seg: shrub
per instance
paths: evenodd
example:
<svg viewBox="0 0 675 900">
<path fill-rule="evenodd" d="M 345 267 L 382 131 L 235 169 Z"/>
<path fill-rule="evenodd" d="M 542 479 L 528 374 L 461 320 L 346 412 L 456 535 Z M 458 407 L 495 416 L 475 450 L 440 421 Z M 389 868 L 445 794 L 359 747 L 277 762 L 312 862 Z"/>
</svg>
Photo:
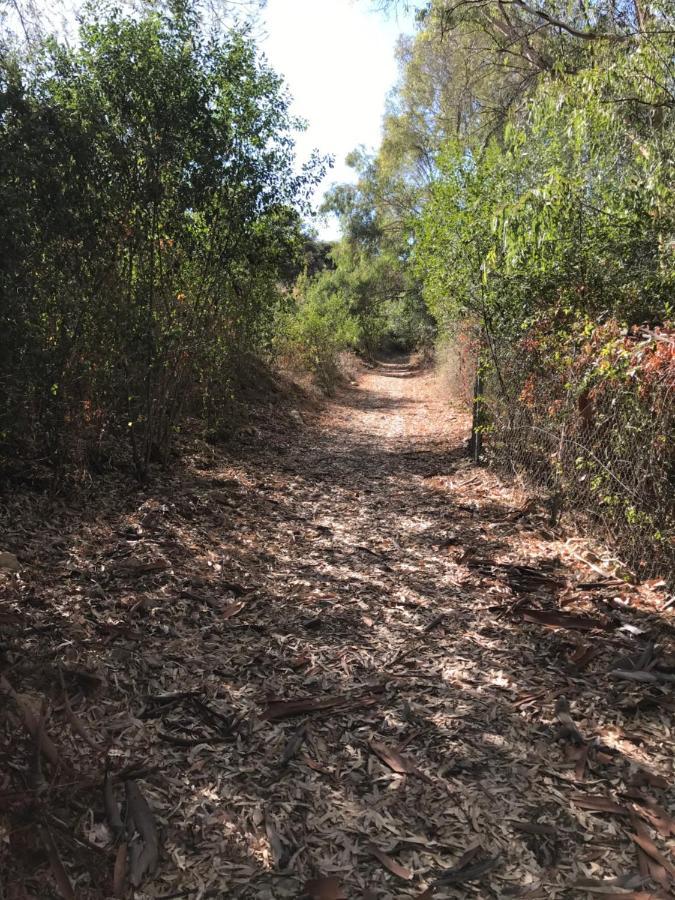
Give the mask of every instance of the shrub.
<svg viewBox="0 0 675 900">
<path fill-rule="evenodd" d="M 330 393 L 341 376 L 340 357 L 343 351 L 357 348 L 361 334 L 357 320 L 351 313 L 344 293 L 336 289 L 334 272 L 328 271 L 311 280 L 305 276 L 299 277 L 290 306 L 281 315 L 277 328 L 277 348 L 280 353 L 309 371 L 323 390 Z"/>
<path fill-rule="evenodd" d="M 220 36 L 204 36 L 190 5 L 177 5 L 174 13 L 147 12 L 137 16 L 91 13 L 81 28 L 76 50 L 47 39 L 30 59 L 6 54 L 0 59 L 0 185 L 4 206 L 0 222 L 0 304 L 3 326 L 0 330 L 0 429 L 5 453 L 21 453 L 61 467 L 78 449 L 84 463 L 112 438 L 127 437 L 138 475 L 144 476 L 151 461 L 165 457 L 173 430 L 188 406 L 192 411 L 217 410 L 231 363 L 242 347 L 251 351 L 268 340 L 278 297 L 278 285 L 300 245 L 299 214 L 305 192 L 321 165 L 295 177 L 292 133 L 296 126 L 281 79 L 259 60 L 247 33 L 235 30 Z"/>
</svg>

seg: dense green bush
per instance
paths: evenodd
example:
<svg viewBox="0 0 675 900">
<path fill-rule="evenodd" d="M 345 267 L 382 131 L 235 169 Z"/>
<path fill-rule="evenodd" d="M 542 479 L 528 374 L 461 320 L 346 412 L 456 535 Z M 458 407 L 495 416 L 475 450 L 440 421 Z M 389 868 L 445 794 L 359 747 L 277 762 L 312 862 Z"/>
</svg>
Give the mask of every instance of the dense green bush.
<svg viewBox="0 0 675 900">
<path fill-rule="evenodd" d="M 277 346 L 284 354 L 304 363 L 324 389 L 332 389 L 339 376 L 339 362 L 342 351 L 351 350 L 371 359 L 379 353 L 408 351 L 431 344 L 433 327 L 419 292 L 410 284 L 400 260 L 390 253 L 370 254 L 344 240 L 334 247 L 331 255 L 333 267 L 298 279 L 294 293 L 294 301 L 278 322 Z"/>
<path fill-rule="evenodd" d="M 358 321 L 350 311 L 348 298 L 336 283 L 335 272 L 325 271 L 313 278 L 304 275 L 299 278 L 294 290 L 292 300 L 280 315 L 277 325 L 276 349 L 279 354 L 294 364 L 299 364 L 312 374 L 319 385 L 327 392 L 332 391 L 340 377 L 340 356 L 343 351 L 358 348 L 361 336 L 361 332 Z"/>
<path fill-rule="evenodd" d="M 595 48 L 579 71 L 542 76 L 532 97 L 492 140 L 479 147 L 459 138 L 447 141 L 437 158 L 438 174 L 416 229 L 415 260 L 427 303 L 445 331 L 464 321 L 481 323 L 483 383 L 476 408 L 486 457 L 534 476 L 560 502 L 581 509 L 621 548 L 625 560 L 643 572 L 668 570 L 675 551 L 671 448 L 675 445 L 675 340 L 670 326 L 675 282 L 675 106 L 670 88 L 673 33 Z"/>
<path fill-rule="evenodd" d="M 344 235 L 338 258 L 356 314 L 369 323 L 380 345 L 398 332 L 412 312 L 406 340 L 427 340 L 435 328 L 445 370 L 453 377 L 475 372 L 473 451 L 483 457 L 532 475 L 552 500 L 581 510 L 621 547 L 624 559 L 644 571 L 668 569 L 674 550 L 672 489 L 674 432 L 675 339 L 672 330 L 675 277 L 675 18 L 672 0 L 614 4 L 601 0 L 525 3 L 412 0 L 419 14 L 416 34 L 399 45 L 401 77 L 387 104 L 381 147 L 372 157 L 361 149 L 353 154 L 358 183 L 336 187 L 327 204 L 339 215 Z M 473 361 L 457 351 L 451 364 L 447 347 L 475 347 Z M 426 305 L 427 317 L 417 315 L 420 295 Z M 373 315 L 359 301 L 367 296 Z"/>
<path fill-rule="evenodd" d="M 187 4 L 166 15 L 154 11 L 127 17 L 117 12 L 88 14 L 75 50 L 48 39 L 28 57 L 5 51 L 0 58 L 0 190 L 4 205 L 0 221 L 0 387 L 0 438 L 4 454 L 21 453 L 58 465 L 75 457 L 87 463 L 100 459 L 109 440 L 128 436 L 136 469 L 143 477 L 151 460 L 165 456 L 174 427 L 186 411 L 216 414 L 226 393 L 230 366 L 241 348 L 251 351 L 269 340 L 280 285 L 301 245 L 300 212 L 320 164 L 295 177 L 292 133 L 296 127 L 281 80 L 259 58 L 245 31 L 205 36 L 195 13 Z"/>
</svg>

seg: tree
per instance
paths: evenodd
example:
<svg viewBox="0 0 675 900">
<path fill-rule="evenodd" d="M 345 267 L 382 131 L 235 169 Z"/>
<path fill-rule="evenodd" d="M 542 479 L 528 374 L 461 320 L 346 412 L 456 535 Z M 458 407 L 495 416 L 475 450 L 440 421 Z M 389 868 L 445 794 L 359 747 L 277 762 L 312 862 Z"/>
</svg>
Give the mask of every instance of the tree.
<svg viewBox="0 0 675 900">
<path fill-rule="evenodd" d="M 31 434 L 34 450 L 55 461 L 66 458 L 67 441 L 75 435 L 89 454 L 110 434 L 129 436 L 137 471 L 144 476 L 152 459 L 166 456 L 172 431 L 186 407 L 211 413 L 222 407 L 233 359 L 268 342 L 278 298 L 278 285 L 301 246 L 300 223 L 310 189 L 322 172 L 321 161 L 313 160 L 302 174 L 294 176 L 293 120 L 281 79 L 260 60 L 245 29 L 204 35 L 195 8 L 183 3 L 168 14 L 152 11 L 139 16 L 93 11 L 83 23 L 76 50 L 48 38 L 31 58 L 8 54 L 0 69 L 0 181 L 6 206 L 0 224 L 3 253 L 0 276 L 4 328 L 1 334 L 0 379 L 5 386 L 0 427 L 10 445 Z"/>
</svg>

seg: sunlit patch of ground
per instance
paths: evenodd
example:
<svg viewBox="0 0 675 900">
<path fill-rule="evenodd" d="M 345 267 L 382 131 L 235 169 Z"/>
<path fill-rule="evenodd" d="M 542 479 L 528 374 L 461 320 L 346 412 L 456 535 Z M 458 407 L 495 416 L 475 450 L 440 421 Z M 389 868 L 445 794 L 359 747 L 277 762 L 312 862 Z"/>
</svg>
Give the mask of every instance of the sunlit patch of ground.
<svg viewBox="0 0 675 900">
<path fill-rule="evenodd" d="M 311 879 L 336 878 L 347 897 L 414 898 L 436 883 L 429 897 L 582 897 L 647 886 L 662 874 L 630 837 L 640 827 L 668 861 L 672 827 L 649 804 L 668 812 L 672 771 L 673 620 L 658 592 L 604 580 L 583 564 L 568 523 L 552 529 L 540 499 L 470 464 L 464 453 L 469 417 L 445 398 L 433 371 L 396 361 L 365 372 L 305 427 L 279 428 L 270 416 L 247 444 L 227 456 L 211 449 L 196 454 L 190 467 L 145 491 L 121 487 L 92 507 L 58 507 L 37 527 L 43 508 L 7 507 L 8 541 L 23 561 L 21 574 L 1 576 L 2 672 L 37 713 L 57 746 L 62 766 L 43 764 L 42 783 L 35 787 L 35 750 L 11 704 L 0 714 L 3 731 L 3 900 L 59 895 L 44 836 L 48 834 L 81 900 L 111 896 L 115 848 L 105 822 L 101 790 L 106 754 L 113 772 L 134 776 L 148 799 L 162 838 L 159 866 L 137 897 L 297 898 Z M 526 619 L 527 610 L 593 619 L 602 628 L 552 627 Z M 59 666 L 72 708 L 98 751 L 85 744 L 66 717 Z M 620 815 L 588 809 L 587 796 L 616 800 Z M 472 862 L 442 880 L 473 847 Z M 565 710 L 582 737 L 579 742 L 565 728 Z"/>
</svg>

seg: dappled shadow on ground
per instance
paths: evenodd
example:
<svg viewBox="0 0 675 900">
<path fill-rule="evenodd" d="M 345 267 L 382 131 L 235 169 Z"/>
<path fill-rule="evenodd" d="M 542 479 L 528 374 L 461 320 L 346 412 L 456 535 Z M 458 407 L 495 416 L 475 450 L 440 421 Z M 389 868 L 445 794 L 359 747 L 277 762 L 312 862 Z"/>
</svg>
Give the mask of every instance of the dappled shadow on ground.
<svg viewBox="0 0 675 900">
<path fill-rule="evenodd" d="M 42 527 L 13 501 L 7 516 L 11 546 L 23 559 L 22 573 L 4 578 L 0 603 L 3 675 L 37 713 L 48 698 L 44 729 L 56 742 L 62 762 L 36 773 L 34 741 L 20 732 L 21 706 L 4 711 L 3 799 L 8 897 L 54 896 L 54 852 L 84 900 L 111 896 L 115 847 L 105 825 L 101 786 L 106 761 L 122 779 L 132 766 L 159 824 L 162 846 L 158 871 L 143 886 L 147 897 L 298 898 L 309 878 L 335 877 L 350 897 L 414 897 L 473 847 L 486 868 L 478 880 L 448 882 L 435 897 L 586 897 L 584 878 L 608 892 L 607 881 L 640 872 L 629 830 L 644 826 L 663 850 L 660 834 L 638 805 L 637 820 L 585 811 L 579 793 L 636 802 L 621 795 L 632 788 L 668 804 L 672 745 L 667 718 L 672 706 L 667 676 L 672 670 L 672 615 L 660 607 L 657 593 L 607 581 L 569 557 L 566 532 L 549 527 L 545 508 L 468 463 L 463 451 L 467 420 L 440 397 L 429 371 L 398 380 L 380 366 L 339 397 L 324 419 L 291 434 L 266 423 L 249 446 L 223 454 L 204 446 L 185 470 L 143 491 L 119 488 L 89 507 L 55 509 Z M 574 627 L 548 627 L 527 610 L 575 615 Z M 576 742 L 554 708 L 563 696 L 584 741 Z M 98 749 L 87 747 L 66 711 L 59 671 L 80 726 Z M 326 707 L 293 709 L 278 702 L 300 698 Z M 654 681 L 609 676 L 615 671 L 652 673 Z"/>
<path fill-rule="evenodd" d="M 382 410 L 386 411 L 403 409 L 410 404 L 410 401 L 400 397 L 384 397 L 375 391 L 361 390 L 352 388 L 343 390 L 334 400 L 335 404 L 355 412 L 367 410 Z"/>
</svg>

